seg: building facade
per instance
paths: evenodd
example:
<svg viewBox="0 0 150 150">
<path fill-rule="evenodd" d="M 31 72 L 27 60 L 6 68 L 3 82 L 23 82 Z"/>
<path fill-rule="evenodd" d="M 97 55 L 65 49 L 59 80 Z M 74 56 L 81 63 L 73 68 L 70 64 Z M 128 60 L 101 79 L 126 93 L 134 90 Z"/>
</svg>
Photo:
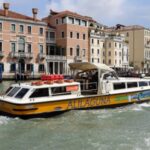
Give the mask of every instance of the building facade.
<svg viewBox="0 0 150 150">
<path fill-rule="evenodd" d="M 58 48 L 60 52 L 61 50 L 61 54 L 59 58 L 59 59 L 67 62 L 65 66 L 62 67 L 65 68 L 65 73 L 68 74 L 70 73 L 68 64 L 72 62 L 87 62 L 88 60 L 89 53 L 88 52 L 88 28 L 89 24 L 88 23 L 89 17 L 82 16 L 78 14 L 68 11 L 59 12 L 55 12 L 51 10 L 51 12 L 49 16 L 45 18 L 42 20 L 50 24 L 56 28 L 56 37 L 57 50 Z"/>
<path fill-rule="evenodd" d="M 46 30 L 46 54 L 45 56 L 47 69 L 47 73 L 52 74 L 65 74 L 66 58 L 66 57 L 67 56 L 63 55 L 62 50 L 58 47 L 56 45 L 56 30 L 55 28 L 48 25 L 47 29 Z"/>
<path fill-rule="evenodd" d="M 118 25 L 116 27 L 110 28 L 109 27 L 109 32 L 110 30 L 114 33 L 120 33 L 125 35 L 125 39 L 127 44 L 128 42 L 129 50 L 129 60 L 130 66 L 133 66 L 136 71 L 141 73 L 142 72 L 147 73 L 149 72 L 150 74 L 150 29 L 148 29 L 144 27 L 136 25 L 132 26 L 128 26 Z"/>
<path fill-rule="evenodd" d="M 26 73 L 30 76 L 35 76 L 45 72 L 46 68 L 45 67 L 45 60 L 43 59 L 41 60 L 39 56 L 46 52 L 45 51 L 46 44 L 45 37 L 45 31 L 47 24 L 37 19 L 37 16 L 38 10 L 34 8 L 32 11 L 33 13 L 33 17 L 29 17 L 9 10 L 9 4 L 4 2 L 3 6 L 3 10 L 0 10 L 0 56 L 1 54 L 0 60 L 0 64 L 3 72 L 3 76 L 7 78 L 7 77 L 11 78 L 10 77 L 14 78 L 14 75 L 22 73 L 22 74 Z"/>
<path fill-rule="evenodd" d="M 128 46 L 125 42 L 125 40 L 124 35 L 118 35 L 107 32 L 102 28 L 100 29 L 94 29 L 94 28 L 90 30 L 90 51 L 90 62 L 93 63 L 102 63 L 106 64 L 111 67 L 116 68 L 120 68 L 120 69 L 124 68 L 128 68 L 129 66 L 129 61 L 128 56 L 129 58 L 128 51 Z"/>
</svg>

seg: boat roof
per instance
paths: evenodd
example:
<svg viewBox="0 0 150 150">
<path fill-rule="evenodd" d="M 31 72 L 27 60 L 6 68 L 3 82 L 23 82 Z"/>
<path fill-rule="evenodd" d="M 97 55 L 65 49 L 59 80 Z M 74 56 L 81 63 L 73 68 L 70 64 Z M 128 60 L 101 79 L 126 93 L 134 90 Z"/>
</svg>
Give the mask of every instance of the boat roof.
<svg viewBox="0 0 150 150">
<path fill-rule="evenodd" d="M 75 82 L 69 83 L 66 82 L 62 83 L 46 84 L 38 85 L 32 85 L 32 84 L 30 81 L 29 83 L 25 83 L 15 84 L 11 85 L 14 87 L 30 88 L 45 88 L 49 87 L 47 88 L 52 87 L 56 87 L 69 86 L 79 85 L 79 82 Z"/>
<path fill-rule="evenodd" d="M 115 71 L 113 69 L 108 66 L 104 64 L 96 63 L 83 62 L 79 62 L 77 63 L 70 63 L 69 65 L 71 70 L 80 70 L 84 71 L 98 69 L 98 70 L 109 71 Z"/>
</svg>

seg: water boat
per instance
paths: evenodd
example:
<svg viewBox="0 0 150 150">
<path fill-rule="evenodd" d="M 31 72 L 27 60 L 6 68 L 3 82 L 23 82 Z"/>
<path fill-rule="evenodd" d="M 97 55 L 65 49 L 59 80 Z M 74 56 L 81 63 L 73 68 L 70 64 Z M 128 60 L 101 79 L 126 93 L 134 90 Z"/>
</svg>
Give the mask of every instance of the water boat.
<svg viewBox="0 0 150 150">
<path fill-rule="evenodd" d="M 150 79 L 134 78 L 119 78 L 114 70 L 103 64 L 79 63 L 70 63 L 70 68 L 74 79 L 63 79 L 63 76 L 58 75 L 48 76 L 42 76 L 42 80 L 37 82 L 25 83 L 15 84 L 11 85 L 4 95 L 0 96 L 0 111 L 7 114 L 14 116 L 21 116 L 19 117 L 28 116 L 33 116 L 45 114 L 49 114 L 58 113 L 70 110 L 81 109 L 92 109 L 112 107 L 120 106 L 135 103 L 139 103 L 146 102 L 150 100 Z"/>
</svg>

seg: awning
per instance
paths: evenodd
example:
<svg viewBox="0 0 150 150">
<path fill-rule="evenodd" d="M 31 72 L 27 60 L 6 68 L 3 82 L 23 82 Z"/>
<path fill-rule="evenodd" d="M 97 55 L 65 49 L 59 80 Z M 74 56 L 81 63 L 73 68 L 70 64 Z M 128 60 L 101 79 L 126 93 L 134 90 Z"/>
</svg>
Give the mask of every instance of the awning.
<svg viewBox="0 0 150 150">
<path fill-rule="evenodd" d="M 70 63 L 69 65 L 71 70 L 79 70 L 83 71 L 92 70 L 96 69 L 106 71 L 115 71 L 106 65 L 104 64 L 95 64 L 94 62 L 94 64 L 86 62 L 79 62 L 77 63 Z"/>
</svg>

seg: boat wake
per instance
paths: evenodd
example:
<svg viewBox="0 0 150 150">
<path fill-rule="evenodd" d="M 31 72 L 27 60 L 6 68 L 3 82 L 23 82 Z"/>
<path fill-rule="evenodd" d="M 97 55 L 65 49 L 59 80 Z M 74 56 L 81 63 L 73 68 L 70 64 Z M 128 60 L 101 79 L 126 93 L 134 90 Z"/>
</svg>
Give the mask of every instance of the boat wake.
<svg viewBox="0 0 150 150">
<path fill-rule="evenodd" d="M 142 103 L 144 104 L 140 104 L 141 108 L 145 110 L 150 111 L 150 103 Z"/>
<path fill-rule="evenodd" d="M 9 117 L 1 116 L 0 117 L 0 125 L 4 125 L 9 124 L 7 123 L 11 120 L 10 119 Z"/>
</svg>

